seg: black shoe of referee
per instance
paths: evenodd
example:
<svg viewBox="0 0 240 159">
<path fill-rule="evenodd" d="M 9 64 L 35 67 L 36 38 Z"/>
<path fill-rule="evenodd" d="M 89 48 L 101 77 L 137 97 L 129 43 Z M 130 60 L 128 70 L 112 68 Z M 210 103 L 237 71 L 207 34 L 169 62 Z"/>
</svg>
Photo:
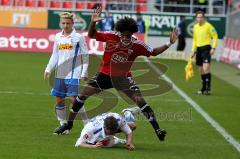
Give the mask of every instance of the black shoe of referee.
<svg viewBox="0 0 240 159">
<path fill-rule="evenodd" d="M 195 93 L 198 95 L 203 95 L 205 90 L 200 90 Z"/>
<path fill-rule="evenodd" d="M 205 90 L 204 93 L 204 95 L 211 95 L 211 91 L 209 90 Z"/>
<path fill-rule="evenodd" d="M 56 135 L 65 135 L 69 134 L 70 130 L 72 129 L 73 125 L 68 123 L 69 124 L 64 124 L 57 128 L 55 130 L 53 134 Z"/>
<path fill-rule="evenodd" d="M 211 95 L 211 91 L 209 90 L 200 90 L 195 93 L 198 95 Z"/>
<path fill-rule="evenodd" d="M 155 131 L 160 141 L 164 141 L 165 137 L 167 132 L 165 130 L 161 130 L 159 129 Z"/>
</svg>

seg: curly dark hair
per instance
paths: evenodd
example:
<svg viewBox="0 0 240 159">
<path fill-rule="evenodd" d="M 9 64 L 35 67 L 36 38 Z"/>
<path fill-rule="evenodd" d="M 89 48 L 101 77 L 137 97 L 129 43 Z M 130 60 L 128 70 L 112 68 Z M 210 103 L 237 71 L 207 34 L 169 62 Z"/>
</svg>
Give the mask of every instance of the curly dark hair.
<svg viewBox="0 0 240 159">
<path fill-rule="evenodd" d="M 106 129 L 111 131 L 112 132 L 116 132 L 117 131 L 119 126 L 118 123 L 117 119 L 112 116 L 108 116 L 110 117 L 105 118 L 104 122 L 104 126 Z"/>
<path fill-rule="evenodd" d="M 116 31 L 118 31 L 122 33 L 123 32 L 128 31 L 133 34 L 134 33 L 138 32 L 138 27 L 137 23 L 134 19 L 127 17 L 125 17 L 123 18 L 119 20 L 118 20 L 115 26 Z"/>
</svg>

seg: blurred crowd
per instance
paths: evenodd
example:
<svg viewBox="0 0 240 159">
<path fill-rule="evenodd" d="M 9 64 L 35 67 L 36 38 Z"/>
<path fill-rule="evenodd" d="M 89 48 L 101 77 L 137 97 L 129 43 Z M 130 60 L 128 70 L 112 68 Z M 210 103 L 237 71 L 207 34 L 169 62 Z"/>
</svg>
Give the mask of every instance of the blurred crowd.
<svg viewBox="0 0 240 159">
<path fill-rule="evenodd" d="M 83 1 L 78 0 L 72 1 L 74 0 L 67 0 L 63 1 L 57 0 L 0 0 L 0 6 L 8 6 L 15 7 L 13 6 L 19 7 L 23 6 L 30 7 L 43 7 L 53 8 L 76 9 L 82 10 L 87 9 L 92 9 L 96 5 L 102 4 L 103 8 L 107 8 L 107 10 L 113 10 L 120 11 L 120 10 L 136 12 L 168 12 L 189 13 L 193 13 L 200 9 L 205 12 L 209 10 L 209 0 L 154 0 L 150 1 L 144 0 L 81 0 Z M 213 14 L 224 14 L 224 11 L 226 11 L 226 8 L 224 9 L 225 4 L 229 4 L 236 0 L 212 0 L 210 5 L 212 6 Z M 239 7 L 239 2 L 238 5 Z"/>
</svg>

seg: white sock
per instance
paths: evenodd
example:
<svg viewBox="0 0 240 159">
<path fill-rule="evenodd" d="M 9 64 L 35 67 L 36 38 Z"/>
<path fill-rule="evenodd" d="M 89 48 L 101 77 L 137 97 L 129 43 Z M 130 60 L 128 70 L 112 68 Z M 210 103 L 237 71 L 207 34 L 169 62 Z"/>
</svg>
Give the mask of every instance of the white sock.
<svg viewBox="0 0 240 159">
<path fill-rule="evenodd" d="M 124 114 L 125 119 L 127 123 L 130 122 L 135 122 L 135 118 L 131 111 L 125 111 Z"/>
<path fill-rule="evenodd" d="M 85 126 L 87 124 L 89 120 L 86 113 L 84 105 L 79 111 L 80 114 L 81 112 L 81 118 Z"/>
<path fill-rule="evenodd" d="M 126 139 L 121 139 L 115 136 L 114 137 L 114 143 L 115 145 L 120 144 L 125 144 L 126 143 Z"/>
<path fill-rule="evenodd" d="M 67 123 L 66 116 L 66 107 L 63 105 L 56 105 L 55 110 L 57 118 L 58 122 L 59 120 L 60 125 L 66 124 Z"/>
</svg>

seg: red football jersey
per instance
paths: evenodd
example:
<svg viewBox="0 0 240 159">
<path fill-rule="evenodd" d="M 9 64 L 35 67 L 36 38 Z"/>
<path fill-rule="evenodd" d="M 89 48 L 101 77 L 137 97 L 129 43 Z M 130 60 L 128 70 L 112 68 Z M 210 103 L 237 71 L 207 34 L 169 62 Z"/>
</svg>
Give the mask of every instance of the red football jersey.
<svg viewBox="0 0 240 159">
<path fill-rule="evenodd" d="M 95 35 L 97 41 L 106 42 L 105 50 L 104 53 L 100 69 L 100 73 L 101 72 L 110 76 L 128 76 L 129 72 L 134 60 L 139 56 L 147 56 L 147 57 L 151 56 L 153 50 L 154 49 L 143 42 L 133 37 L 132 37 L 131 41 L 127 46 L 122 44 L 120 40 L 120 34 L 116 32 L 96 32 Z"/>
</svg>

